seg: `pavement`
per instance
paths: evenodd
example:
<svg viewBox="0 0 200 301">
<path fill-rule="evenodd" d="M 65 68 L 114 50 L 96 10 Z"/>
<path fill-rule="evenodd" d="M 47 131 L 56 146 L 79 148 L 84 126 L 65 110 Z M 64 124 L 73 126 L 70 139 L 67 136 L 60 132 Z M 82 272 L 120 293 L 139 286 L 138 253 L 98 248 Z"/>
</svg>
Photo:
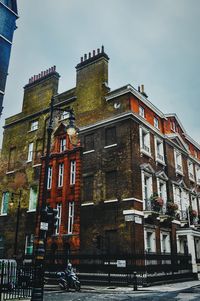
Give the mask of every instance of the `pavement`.
<svg viewBox="0 0 200 301">
<path fill-rule="evenodd" d="M 143 293 L 148 292 L 146 293 L 167 292 L 174 292 L 191 288 L 192 287 L 199 286 L 200 288 L 200 280 L 196 280 L 192 281 L 182 282 L 166 284 L 146 287 L 139 287 L 137 291 L 133 291 L 133 287 L 129 286 L 130 287 L 102 286 L 90 286 L 82 285 L 81 290 L 81 292 L 87 292 L 107 294 L 110 293 L 125 293 L 130 294 L 130 293 L 134 294 L 139 293 Z M 51 292 L 56 292 L 60 291 L 60 288 L 56 285 L 45 285 L 45 290 L 46 292 L 53 291 Z M 21 299 L 13 299 L 13 301 L 23 300 L 24 301 L 30 301 L 30 299 L 25 299 L 19 298 Z"/>
</svg>

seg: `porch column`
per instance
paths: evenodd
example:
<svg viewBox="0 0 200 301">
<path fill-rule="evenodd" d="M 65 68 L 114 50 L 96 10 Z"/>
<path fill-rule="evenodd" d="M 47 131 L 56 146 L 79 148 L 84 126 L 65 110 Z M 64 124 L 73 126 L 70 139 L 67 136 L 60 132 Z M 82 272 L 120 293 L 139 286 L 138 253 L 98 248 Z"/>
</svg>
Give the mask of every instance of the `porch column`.
<svg viewBox="0 0 200 301">
<path fill-rule="evenodd" d="M 191 255 L 192 263 L 192 271 L 193 273 L 197 273 L 196 255 L 195 254 L 194 236 L 191 234 L 187 234 L 188 250 L 188 251 Z"/>
</svg>

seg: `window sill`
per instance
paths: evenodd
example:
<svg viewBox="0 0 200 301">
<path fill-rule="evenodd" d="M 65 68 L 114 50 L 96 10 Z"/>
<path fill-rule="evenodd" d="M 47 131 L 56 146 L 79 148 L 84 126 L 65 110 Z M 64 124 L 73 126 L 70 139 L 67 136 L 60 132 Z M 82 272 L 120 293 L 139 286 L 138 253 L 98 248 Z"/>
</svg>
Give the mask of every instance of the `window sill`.
<svg viewBox="0 0 200 301">
<path fill-rule="evenodd" d="M 156 158 L 156 162 L 165 166 L 166 166 L 165 162 L 161 160 L 158 158 Z"/>
<path fill-rule="evenodd" d="M 32 163 L 32 160 L 27 160 L 26 163 L 29 164 L 27 163 Z"/>
<path fill-rule="evenodd" d="M 40 163 L 36 164 L 34 164 L 33 167 L 37 167 L 43 165 Z"/>
<path fill-rule="evenodd" d="M 109 203 L 118 202 L 118 199 L 112 199 L 108 200 L 105 200 L 104 203 Z"/>
<path fill-rule="evenodd" d="M 32 210 L 27 210 L 27 214 L 28 213 L 36 212 L 36 209 L 30 209 Z"/>
<path fill-rule="evenodd" d="M 90 202 L 86 203 L 82 203 L 81 206 L 85 207 L 83 206 L 89 206 L 94 205 L 94 202 Z"/>
<path fill-rule="evenodd" d="M 29 130 L 28 133 L 34 132 L 38 130 L 38 127 L 37 129 Z"/>
<path fill-rule="evenodd" d="M 87 150 L 89 151 L 84 151 L 83 154 L 86 154 L 91 153 L 96 151 L 94 150 Z"/>
<path fill-rule="evenodd" d="M 151 153 L 146 151 L 147 150 L 141 149 L 140 148 L 140 152 L 145 155 L 151 158 L 152 158 Z"/>
<path fill-rule="evenodd" d="M 15 172 L 15 170 L 11 170 L 13 171 L 7 171 L 6 174 L 11 174 Z"/>
<path fill-rule="evenodd" d="M 0 217 L 3 216 L 7 216 L 9 214 L 5 213 L 1 213 L 0 216 Z"/>
<path fill-rule="evenodd" d="M 190 177 L 189 176 L 189 180 L 194 183 L 195 183 L 195 179 Z"/>
<path fill-rule="evenodd" d="M 178 174 L 182 176 L 184 175 L 182 170 L 180 170 L 176 169 L 176 174 Z"/>
<path fill-rule="evenodd" d="M 105 149 L 117 146 L 116 142 L 115 144 L 111 144 L 111 145 L 104 146 L 104 150 Z"/>
</svg>

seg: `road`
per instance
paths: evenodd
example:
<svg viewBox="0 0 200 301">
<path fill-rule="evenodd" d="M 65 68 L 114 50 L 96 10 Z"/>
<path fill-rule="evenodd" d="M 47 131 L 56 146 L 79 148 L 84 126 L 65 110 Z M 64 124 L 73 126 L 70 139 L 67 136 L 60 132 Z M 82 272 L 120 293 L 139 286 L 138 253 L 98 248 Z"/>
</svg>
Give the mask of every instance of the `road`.
<svg viewBox="0 0 200 301">
<path fill-rule="evenodd" d="M 121 292 L 102 292 L 84 291 L 84 289 L 80 292 L 62 292 L 58 291 L 52 292 L 45 292 L 44 301 L 101 301 L 105 300 L 114 301 L 168 301 L 200 301 L 200 286 L 196 286 L 188 289 L 172 292 L 157 292 L 149 291 L 127 292 L 129 293 Z"/>
</svg>

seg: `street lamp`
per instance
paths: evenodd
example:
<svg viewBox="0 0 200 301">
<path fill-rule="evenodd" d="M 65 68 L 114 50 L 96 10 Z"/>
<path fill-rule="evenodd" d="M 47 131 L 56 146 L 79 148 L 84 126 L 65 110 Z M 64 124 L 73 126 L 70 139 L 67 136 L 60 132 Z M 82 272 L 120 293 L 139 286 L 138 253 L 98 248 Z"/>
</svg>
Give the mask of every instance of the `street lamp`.
<svg viewBox="0 0 200 301">
<path fill-rule="evenodd" d="M 11 195 L 11 199 L 10 206 L 13 207 L 14 203 L 14 196 L 19 196 L 18 200 L 17 213 L 16 225 L 15 232 L 14 250 L 14 257 L 16 258 L 18 254 L 18 235 L 19 225 L 19 221 L 21 205 L 21 200 L 22 192 L 21 189 L 19 193 L 16 193 L 12 192 Z"/>
<path fill-rule="evenodd" d="M 46 201 L 47 197 L 47 190 L 48 172 L 50 160 L 51 140 L 53 129 L 53 114 L 54 110 L 64 111 L 69 113 L 69 123 L 66 129 L 68 135 L 71 142 L 72 137 L 77 134 L 78 130 L 74 125 L 75 119 L 73 109 L 67 109 L 63 110 L 54 106 L 54 96 L 52 96 L 50 104 L 50 110 L 49 123 L 47 129 L 47 141 L 46 154 L 44 162 L 44 174 L 42 191 L 42 195 L 41 204 L 39 202 L 38 211 L 39 237 L 35 252 L 34 272 L 33 287 L 31 301 L 43 301 L 44 279 L 44 261 L 46 249 L 46 233 L 48 229 L 48 225 L 45 219 L 45 213 L 47 214 L 48 210 Z"/>
</svg>

